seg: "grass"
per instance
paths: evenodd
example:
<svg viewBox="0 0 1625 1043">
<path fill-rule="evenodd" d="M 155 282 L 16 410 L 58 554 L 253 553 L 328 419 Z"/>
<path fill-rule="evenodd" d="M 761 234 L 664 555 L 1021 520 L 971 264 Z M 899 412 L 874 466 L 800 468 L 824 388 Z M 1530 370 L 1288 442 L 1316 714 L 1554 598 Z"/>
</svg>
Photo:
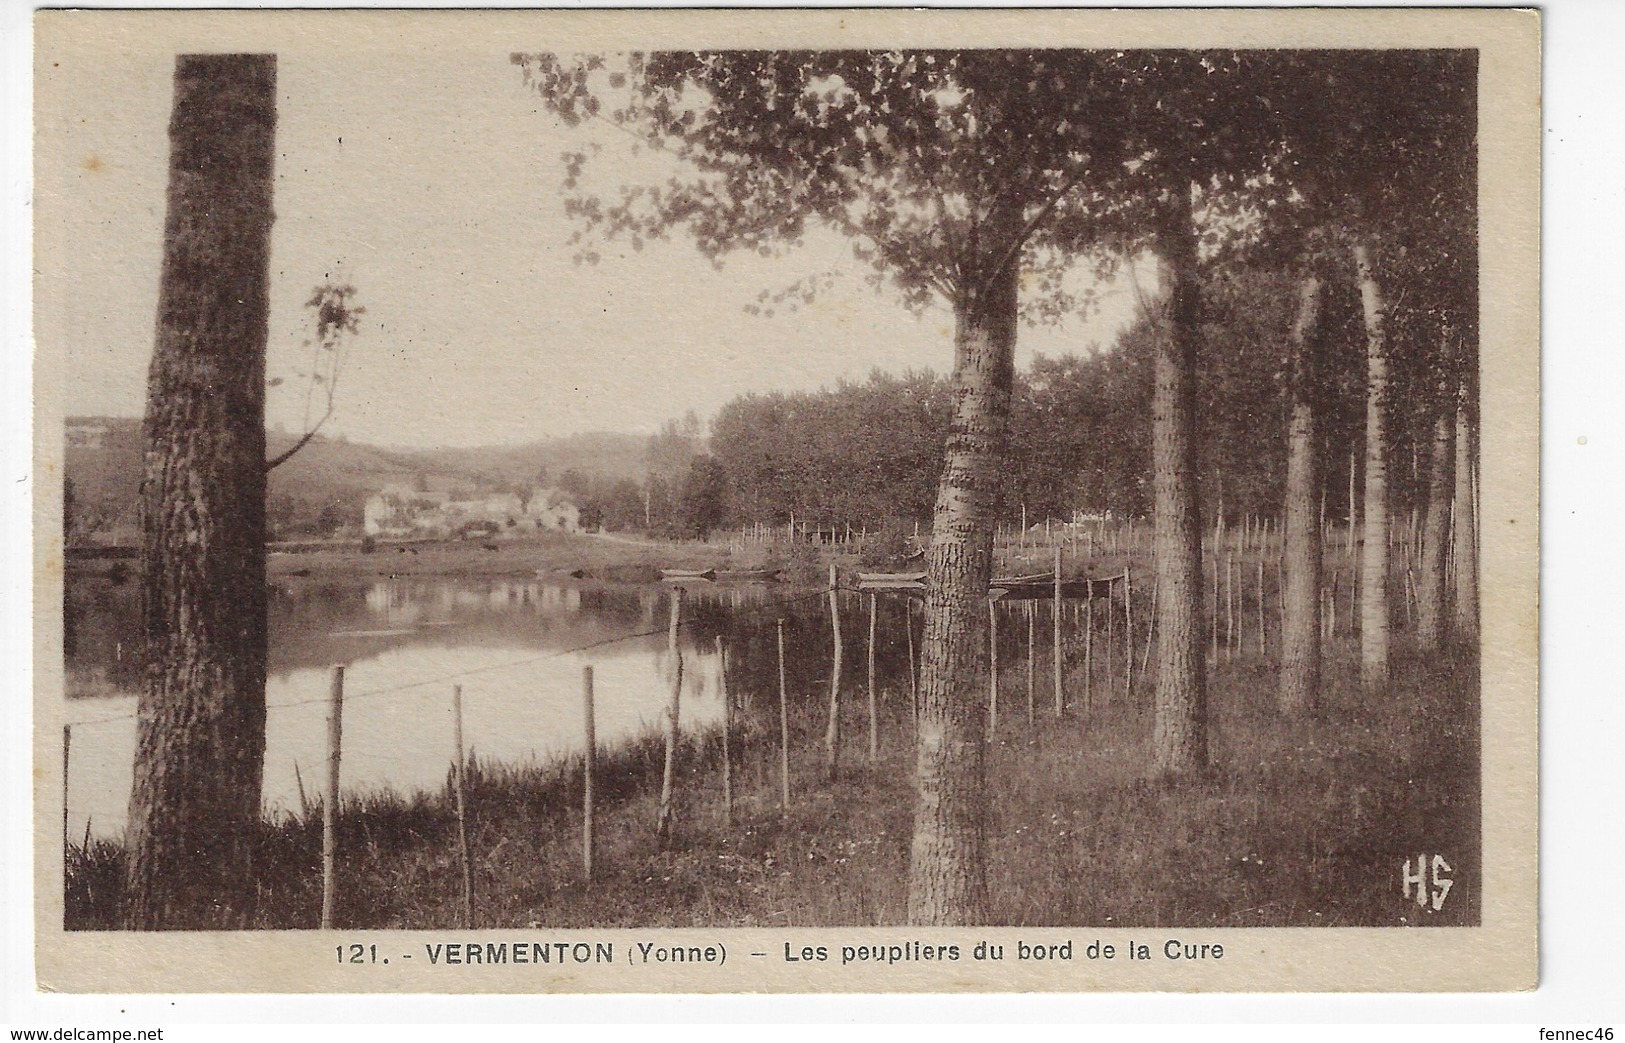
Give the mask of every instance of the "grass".
<svg viewBox="0 0 1625 1043">
<path fill-rule="evenodd" d="M 1274 710 L 1275 670 L 1266 660 L 1240 658 L 1215 664 L 1210 685 L 1212 768 L 1200 777 L 1171 781 L 1151 777 L 1149 684 L 1057 721 L 1045 704 L 1047 662 L 1040 657 L 1038 720 L 1026 721 L 1024 663 L 1003 673 L 1001 729 L 989 746 L 987 831 L 992 923 L 1004 925 L 1179 926 L 1390 926 L 1474 924 L 1480 915 L 1477 660 L 1463 655 L 1396 656 L 1393 687 L 1377 698 L 1359 692 L 1350 644 L 1337 642 L 1318 714 L 1303 720 L 1284 719 Z M 633 927 L 872 925 L 904 923 L 912 806 L 913 746 L 904 697 L 884 691 L 881 754 L 868 761 L 866 705 L 858 679 L 846 693 L 842 769 L 833 781 L 823 772 L 821 700 L 813 698 L 792 713 L 792 806 L 778 808 L 777 700 L 748 692 L 736 751 L 732 824 L 723 822 L 718 736 L 689 737 L 680 752 L 678 823 L 668 846 L 657 848 L 654 832 L 663 749 L 657 736 L 599 757 L 597 877 L 589 885 L 581 873 L 580 760 L 509 768 L 475 762 L 467 777 L 478 927 Z M 418 795 L 379 794 L 346 802 L 342 812 L 339 925 L 369 928 L 461 927 L 461 879 L 450 790 Z M 320 813 L 311 807 L 263 834 L 256 927 L 314 928 L 320 907 Z M 70 929 L 113 926 L 122 851 L 115 844 L 95 843 L 69 849 L 67 922 Z M 1426 911 L 1401 895 L 1401 865 L 1421 853 L 1445 855 L 1455 883 L 1441 911 Z"/>
</svg>

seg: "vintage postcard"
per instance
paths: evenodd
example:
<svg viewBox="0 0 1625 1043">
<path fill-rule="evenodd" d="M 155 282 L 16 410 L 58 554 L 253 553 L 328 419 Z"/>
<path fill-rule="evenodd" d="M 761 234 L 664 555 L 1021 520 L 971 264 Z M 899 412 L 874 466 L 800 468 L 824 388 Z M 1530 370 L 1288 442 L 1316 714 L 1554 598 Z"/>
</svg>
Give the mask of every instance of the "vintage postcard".
<svg viewBox="0 0 1625 1043">
<path fill-rule="evenodd" d="M 1527 990 L 1536 986 L 1540 15 L 1527 9 L 1174 11 L 40 12 L 36 17 L 36 985 L 59 992 L 538 993 Z"/>
</svg>

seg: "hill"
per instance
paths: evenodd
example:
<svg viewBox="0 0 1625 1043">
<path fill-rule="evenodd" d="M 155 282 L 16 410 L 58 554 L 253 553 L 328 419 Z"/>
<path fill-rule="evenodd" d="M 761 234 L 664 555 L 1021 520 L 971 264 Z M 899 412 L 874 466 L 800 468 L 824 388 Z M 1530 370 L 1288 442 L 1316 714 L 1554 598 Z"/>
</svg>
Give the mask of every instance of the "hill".
<svg viewBox="0 0 1625 1043">
<path fill-rule="evenodd" d="M 567 471 L 575 471 L 585 476 L 612 482 L 623 478 L 641 481 L 646 473 L 647 437 L 606 432 L 591 432 L 516 445 L 462 449 L 452 448 L 404 451 L 397 455 L 408 456 L 436 472 L 464 476 L 465 480 L 478 478 L 490 486 L 532 481 L 545 472 L 546 483 L 556 484 Z"/>
<path fill-rule="evenodd" d="M 436 486 L 463 486 L 474 489 L 505 488 L 520 484 L 554 484 L 569 470 L 596 479 L 642 478 L 647 437 L 603 432 L 540 440 L 522 445 L 458 449 L 402 449 L 378 447 L 319 435 L 269 475 L 268 511 L 274 537 L 283 538 L 328 535 L 345 526 L 360 527 L 365 497 L 388 482 L 423 480 Z M 137 507 L 142 466 L 140 420 L 126 417 L 72 417 L 66 421 L 65 471 L 73 491 L 73 537 L 81 541 L 129 544 L 137 537 Z M 295 436 L 271 431 L 267 450 L 274 456 L 294 444 Z"/>
</svg>

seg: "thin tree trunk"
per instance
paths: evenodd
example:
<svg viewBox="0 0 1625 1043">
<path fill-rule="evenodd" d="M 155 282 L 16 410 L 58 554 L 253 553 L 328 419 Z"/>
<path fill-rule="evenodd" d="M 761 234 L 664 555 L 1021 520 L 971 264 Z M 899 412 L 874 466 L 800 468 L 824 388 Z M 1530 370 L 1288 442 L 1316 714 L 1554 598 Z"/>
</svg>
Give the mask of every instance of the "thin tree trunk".
<svg viewBox="0 0 1625 1043">
<path fill-rule="evenodd" d="M 1159 633 L 1153 740 L 1156 770 L 1171 775 L 1202 770 L 1208 762 L 1206 669 L 1201 643 L 1202 555 L 1194 430 L 1196 357 L 1199 332 L 1199 274 L 1189 194 L 1165 216 L 1158 240 L 1170 295 L 1169 326 L 1156 338 L 1152 422 L 1155 578 L 1160 595 L 1156 625 Z"/>
<path fill-rule="evenodd" d="M 1280 707 L 1285 713 L 1297 714 L 1313 706 L 1319 686 L 1321 663 L 1321 630 L 1320 608 L 1322 559 L 1321 530 L 1316 517 L 1317 463 L 1316 449 L 1315 370 L 1312 341 L 1317 332 L 1321 286 L 1315 275 L 1307 275 L 1301 283 L 1298 313 L 1291 333 L 1291 406 L 1284 513 L 1282 653 L 1280 683 Z"/>
<path fill-rule="evenodd" d="M 956 302 L 955 369 L 956 408 L 946 445 L 927 566 L 926 615 L 917 742 L 916 797 L 908 896 L 908 918 L 911 925 L 986 924 L 988 911 L 985 863 L 986 806 L 984 756 L 985 711 L 979 689 L 981 601 L 986 597 L 992 570 L 993 527 L 1011 403 L 1017 308 L 1019 250 L 1012 235 L 1020 213 L 1013 203 L 1003 205 L 983 230 L 988 241 L 1011 243 L 1009 254 Z"/>
<path fill-rule="evenodd" d="M 1451 508 L 1455 425 L 1453 416 L 1441 409 L 1434 420 L 1429 466 L 1428 498 L 1422 542 L 1421 578 L 1418 594 L 1418 616 L 1417 639 L 1420 650 L 1429 652 L 1437 650 L 1444 639 L 1446 616 L 1446 564 L 1449 552 L 1448 538 Z"/>
<path fill-rule="evenodd" d="M 1465 386 L 1457 404 L 1455 420 L 1454 531 L 1453 543 L 1455 588 L 1453 603 L 1454 625 L 1457 641 L 1476 642 L 1479 624 L 1477 538 L 1477 505 L 1474 493 L 1475 457 L 1473 446 L 1470 404 Z"/>
<path fill-rule="evenodd" d="M 251 844 L 260 821 L 267 664 L 264 399 L 276 101 L 275 55 L 181 55 L 176 61 L 168 198 L 155 349 L 149 373 L 141 507 L 143 624 L 148 663 L 137 715 L 137 745 L 128 823 L 124 923 L 130 929 L 241 926 L 255 894 Z"/>
<path fill-rule="evenodd" d="M 1386 425 L 1388 378 L 1385 305 L 1367 244 L 1359 243 L 1353 249 L 1358 286 L 1362 301 L 1367 361 L 1367 397 L 1365 469 L 1359 615 L 1362 685 L 1369 689 L 1385 688 L 1388 683 L 1390 630 L 1387 471 L 1388 451 Z"/>
</svg>

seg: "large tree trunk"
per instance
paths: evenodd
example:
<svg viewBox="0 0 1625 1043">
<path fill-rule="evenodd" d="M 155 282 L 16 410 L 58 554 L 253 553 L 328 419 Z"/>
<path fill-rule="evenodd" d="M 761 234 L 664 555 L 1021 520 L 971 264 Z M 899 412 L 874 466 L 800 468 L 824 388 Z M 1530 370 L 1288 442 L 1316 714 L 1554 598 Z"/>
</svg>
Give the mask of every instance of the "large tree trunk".
<svg viewBox="0 0 1625 1043">
<path fill-rule="evenodd" d="M 1321 529 L 1317 517 L 1318 475 L 1316 441 L 1317 370 L 1313 344 L 1317 333 L 1321 282 L 1311 273 L 1301 283 L 1298 313 L 1291 333 L 1290 390 L 1291 402 L 1284 509 L 1282 653 L 1280 683 L 1280 706 L 1285 713 L 1298 714 L 1314 706 L 1319 686 L 1321 666 L 1320 593 L 1322 577 Z"/>
<path fill-rule="evenodd" d="M 926 612 L 917 732 L 917 791 L 908 893 L 908 919 L 913 925 L 964 925 L 987 923 L 985 860 L 984 687 L 977 682 L 983 663 L 981 629 L 993 559 L 993 530 L 1010 409 L 1017 310 L 1018 266 L 1014 255 L 989 277 L 977 295 L 956 305 L 955 413 L 948 436 L 927 566 Z"/>
<path fill-rule="evenodd" d="M 1455 412 L 1455 444 L 1453 565 L 1454 585 L 1453 610 L 1456 639 L 1469 643 L 1477 640 L 1479 623 L 1477 532 L 1477 498 L 1475 494 L 1476 458 L 1473 449 L 1471 406 L 1468 381 L 1462 389 Z"/>
<path fill-rule="evenodd" d="M 1200 519 L 1194 431 L 1196 354 L 1200 329 L 1200 287 L 1193 219 L 1187 194 L 1163 216 L 1157 239 L 1169 295 L 1169 321 L 1156 342 L 1152 407 L 1153 494 L 1158 646 L 1154 728 L 1155 766 L 1161 773 L 1182 774 L 1204 769 L 1208 759 L 1206 667 L 1202 645 L 1202 573 Z"/>
<path fill-rule="evenodd" d="M 1455 417 L 1447 404 L 1441 404 L 1435 417 L 1429 456 L 1428 498 L 1424 523 L 1420 583 L 1418 593 L 1418 647 L 1425 653 L 1440 648 L 1445 630 L 1447 585 L 1446 580 L 1452 489 Z"/>
<path fill-rule="evenodd" d="M 277 64 L 274 55 L 184 55 L 176 63 L 168 202 L 155 349 L 149 373 L 141 508 L 143 620 L 148 672 L 138 708 L 137 747 L 129 817 L 125 925 L 134 929 L 240 926 L 252 900 L 251 840 L 260 820 L 267 656 L 264 520 L 266 480 L 264 401 Z"/>
<path fill-rule="evenodd" d="M 1389 680 L 1390 621 L 1388 587 L 1389 558 L 1388 535 L 1386 414 L 1388 389 L 1388 369 L 1385 340 L 1385 305 L 1367 244 L 1357 243 L 1353 248 L 1356 276 L 1362 302 L 1366 342 L 1367 382 L 1366 445 L 1362 543 L 1360 565 L 1360 602 L 1361 683 L 1368 689 L 1385 688 Z"/>
</svg>

